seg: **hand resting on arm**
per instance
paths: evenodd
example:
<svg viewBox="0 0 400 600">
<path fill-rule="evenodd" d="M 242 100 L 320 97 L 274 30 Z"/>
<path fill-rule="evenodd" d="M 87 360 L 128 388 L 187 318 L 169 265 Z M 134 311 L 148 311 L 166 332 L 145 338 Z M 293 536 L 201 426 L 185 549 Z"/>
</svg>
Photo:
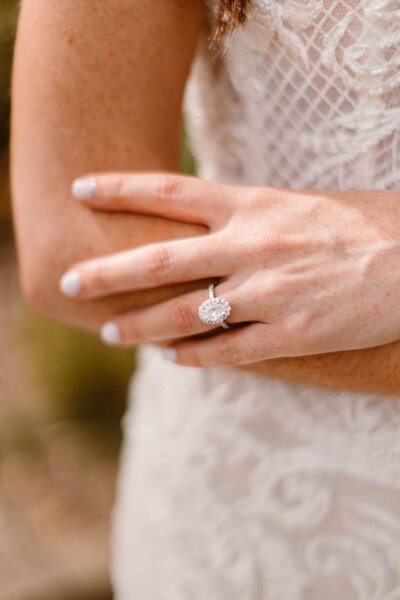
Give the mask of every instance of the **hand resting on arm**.
<svg viewBox="0 0 400 600">
<path fill-rule="evenodd" d="M 74 178 L 90 172 L 154 170 L 176 172 L 178 168 L 178 146 L 182 95 L 203 18 L 202 4 L 194 0 L 146 0 L 104 0 L 97 2 L 66 0 L 23 0 L 17 38 L 13 80 L 12 134 L 12 186 L 22 286 L 29 302 L 46 315 L 88 330 L 98 331 L 101 324 L 124 312 L 175 297 L 194 288 L 205 290 L 204 281 L 161 287 L 81 302 L 63 297 L 58 288 L 59 277 L 76 262 L 153 242 L 208 233 L 206 227 L 153 216 L 124 213 L 113 214 L 90 211 L 71 198 L 70 187 Z M 400 358 L 400 345 L 396 343 L 375 349 L 262 362 L 247 367 L 267 375 L 312 384 L 370 391 L 400 392 L 397 364 Z M 344 372 L 342 366 L 351 367 Z"/>
<path fill-rule="evenodd" d="M 59 278 L 72 262 L 154 241 L 207 232 L 207 228 L 144 215 L 94 213 L 81 206 L 72 197 L 70 189 L 73 178 L 92 170 L 178 170 L 182 94 L 191 63 L 199 30 L 204 18 L 201 0 L 103 0 L 99 2 L 67 0 L 23 0 L 21 7 L 14 61 L 11 152 L 12 156 L 12 188 L 22 287 L 30 303 L 46 315 L 96 333 L 103 322 L 122 310 L 145 305 L 193 288 L 192 284 L 130 294 L 79 304 L 63 297 L 58 288 Z"/>
<path fill-rule="evenodd" d="M 177 360 L 182 365 L 206 366 L 254 364 L 264 358 L 262 373 L 271 374 L 271 366 L 280 367 L 286 378 L 297 380 L 296 361 L 291 361 L 292 372 L 284 363 L 267 360 L 276 357 L 301 356 L 302 373 L 310 373 L 304 355 L 311 355 L 314 368 L 318 365 L 315 354 L 383 345 L 400 338 L 400 244 L 399 240 L 400 208 L 399 195 L 396 191 L 378 190 L 365 191 L 293 190 L 263 187 L 229 186 L 184 176 L 112 173 L 95 175 L 79 181 L 89 193 L 80 201 L 96 210 L 143 212 L 205 224 L 211 229 L 208 235 L 154 244 L 72 265 L 61 281 L 75 285 L 65 291 L 80 300 L 105 296 L 122 291 L 136 290 L 211 277 L 217 278 L 216 296 L 227 298 L 232 305 L 228 320 L 232 330 L 224 332 L 214 324 L 202 323 L 197 314 L 197 308 L 206 296 L 206 288 L 190 292 L 148 308 L 122 313 L 104 328 L 113 334 L 109 342 L 127 345 L 143 342 L 165 343 L 172 337 Z M 164 178 L 169 197 L 161 197 L 153 182 Z M 326 366 L 336 358 L 331 354 L 331 359 L 321 356 L 320 363 Z M 348 355 L 348 364 L 355 364 L 354 355 Z M 341 379 L 334 376 L 329 380 L 337 385 Z M 343 368 L 343 357 L 335 356 Z M 393 368 L 393 360 L 386 367 Z"/>
</svg>

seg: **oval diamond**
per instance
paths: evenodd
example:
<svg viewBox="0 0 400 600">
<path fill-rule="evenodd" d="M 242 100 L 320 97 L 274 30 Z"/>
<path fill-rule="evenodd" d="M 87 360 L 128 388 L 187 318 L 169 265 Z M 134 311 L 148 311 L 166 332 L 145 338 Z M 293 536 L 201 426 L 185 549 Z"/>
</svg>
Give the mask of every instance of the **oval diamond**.
<svg viewBox="0 0 400 600">
<path fill-rule="evenodd" d="M 212 298 L 204 301 L 200 306 L 198 310 L 199 317 L 201 321 L 207 324 L 213 325 L 222 324 L 229 315 L 231 311 L 231 308 L 229 304 L 225 299 L 221 298 Z"/>
</svg>

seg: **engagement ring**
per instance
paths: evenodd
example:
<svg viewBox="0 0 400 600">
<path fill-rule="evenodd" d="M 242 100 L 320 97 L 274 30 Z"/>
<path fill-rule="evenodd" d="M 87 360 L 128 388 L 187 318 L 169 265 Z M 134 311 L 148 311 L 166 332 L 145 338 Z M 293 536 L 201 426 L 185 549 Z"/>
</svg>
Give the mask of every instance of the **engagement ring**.
<svg viewBox="0 0 400 600">
<path fill-rule="evenodd" d="M 230 326 L 224 321 L 229 315 L 231 311 L 231 307 L 228 301 L 223 298 L 216 298 L 214 294 L 214 284 L 209 284 L 209 299 L 205 300 L 200 306 L 198 310 L 198 315 L 202 322 L 211 325 L 220 325 L 227 330 Z"/>
</svg>

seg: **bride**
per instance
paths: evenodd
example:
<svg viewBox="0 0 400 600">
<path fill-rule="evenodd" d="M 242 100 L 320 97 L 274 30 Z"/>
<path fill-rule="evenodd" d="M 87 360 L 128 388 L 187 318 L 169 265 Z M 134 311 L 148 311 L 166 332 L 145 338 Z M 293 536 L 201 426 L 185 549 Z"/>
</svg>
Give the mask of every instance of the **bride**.
<svg viewBox="0 0 400 600">
<path fill-rule="evenodd" d="M 400 374 L 400 182 L 400 144 L 399 7 L 395 0 L 136 0 L 72 1 L 22 0 L 15 54 L 12 121 L 12 180 L 22 288 L 31 304 L 50 317 L 100 334 L 106 344 L 140 345 L 139 368 L 132 382 L 130 406 L 124 421 L 125 439 L 114 519 L 112 573 L 118 600 L 337 600 L 394 600 L 400 597 Z M 179 175 L 179 145 L 182 102 L 192 147 L 198 160 L 199 178 Z"/>
</svg>

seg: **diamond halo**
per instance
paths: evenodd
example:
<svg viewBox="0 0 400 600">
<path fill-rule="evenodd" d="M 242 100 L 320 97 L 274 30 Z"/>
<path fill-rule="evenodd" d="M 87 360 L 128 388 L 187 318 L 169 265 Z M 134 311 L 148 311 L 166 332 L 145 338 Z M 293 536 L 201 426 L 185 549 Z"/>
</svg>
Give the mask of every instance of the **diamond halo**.
<svg viewBox="0 0 400 600">
<path fill-rule="evenodd" d="M 200 319 L 203 322 L 210 325 L 221 325 L 228 329 L 229 326 L 224 322 L 231 312 L 231 307 L 227 300 L 223 298 L 214 298 L 214 286 L 212 283 L 209 287 L 209 293 L 210 297 L 199 306 L 198 313 Z"/>
</svg>

